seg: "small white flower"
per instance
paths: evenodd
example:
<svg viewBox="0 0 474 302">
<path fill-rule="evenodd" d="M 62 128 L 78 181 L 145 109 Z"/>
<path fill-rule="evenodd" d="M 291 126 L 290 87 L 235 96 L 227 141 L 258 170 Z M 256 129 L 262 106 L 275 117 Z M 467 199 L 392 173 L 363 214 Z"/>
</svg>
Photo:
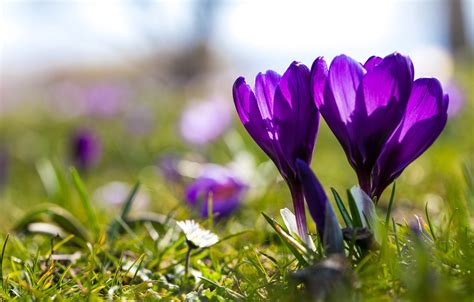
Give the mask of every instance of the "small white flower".
<svg viewBox="0 0 474 302">
<path fill-rule="evenodd" d="M 186 220 L 184 221 L 178 221 L 176 222 L 179 227 L 183 232 L 188 242 L 189 242 L 196 247 L 203 248 L 209 247 L 217 243 L 219 240 L 218 236 L 208 230 L 201 228 L 201 226 L 193 220 Z"/>
</svg>

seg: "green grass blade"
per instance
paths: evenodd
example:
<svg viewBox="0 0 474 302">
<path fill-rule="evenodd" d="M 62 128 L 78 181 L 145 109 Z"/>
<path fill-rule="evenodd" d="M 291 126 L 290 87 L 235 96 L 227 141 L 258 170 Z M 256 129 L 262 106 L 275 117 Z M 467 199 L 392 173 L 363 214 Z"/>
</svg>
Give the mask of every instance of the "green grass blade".
<svg viewBox="0 0 474 302">
<path fill-rule="evenodd" d="M 122 208 L 121 214 L 121 218 L 125 221 L 126 221 L 136 195 L 138 192 L 140 186 L 140 182 L 138 180 L 127 197 L 127 198 Z"/>
<path fill-rule="evenodd" d="M 82 204 L 86 212 L 87 217 L 88 219 L 88 223 L 90 223 L 94 232 L 98 237 L 100 230 L 96 215 L 95 214 L 87 194 L 83 183 L 77 171 L 73 166 L 70 170 L 74 185 L 79 194 Z"/>
<path fill-rule="evenodd" d="M 123 205 L 120 216 L 121 220 L 125 222 L 126 223 L 128 223 L 128 216 L 130 212 L 132 206 L 139 189 L 140 185 L 140 181 L 137 181 L 124 202 Z M 110 226 L 107 232 L 107 236 L 110 238 L 116 237 L 115 236 L 117 232 L 120 227 L 120 224 L 117 219 L 114 219 L 110 225 Z"/>
<path fill-rule="evenodd" d="M 345 223 L 347 227 L 352 227 L 353 224 L 350 216 L 340 196 L 334 188 L 331 188 L 331 190 L 335 199 L 336 203 L 337 206 Z"/>
<path fill-rule="evenodd" d="M 396 187 L 396 182 L 393 183 L 393 184 L 390 198 L 387 211 L 385 222 L 385 226 L 387 227 L 389 223 L 391 216 L 392 207 L 394 199 Z"/>
<path fill-rule="evenodd" d="M 284 230 L 282 226 L 280 225 L 273 219 L 264 213 L 262 211 L 262 214 L 266 220 L 272 227 L 276 231 L 278 235 L 287 246 L 300 263 L 304 265 L 308 265 L 308 262 L 306 258 L 308 258 L 308 250 L 304 245 L 300 243 L 288 233 Z"/>
<path fill-rule="evenodd" d="M 358 209 L 357 205 L 350 191 L 351 190 L 347 190 L 347 195 L 352 218 L 353 226 L 354 227 L 363 227 L 362 218 L 360 217 L 360 213 Z"/>
<path fill-rule="evenodd" d="M 429 229 L 434 241 L 436 241 L 436 237 L 434 231 L 429 214 L 428 209 L 428 203 L 426 203 L 425 208 L 425 214 L 429 228 Z"/>
<path fill-rule="evenodd" d="M 1 287 L 4 288 L 3 271 L 3 263 L 6 247 L 9 238 L 9 234 L 7 234 L 3 245 L 2 250 L 0 261 L 0 277 Z"/>
</svg>

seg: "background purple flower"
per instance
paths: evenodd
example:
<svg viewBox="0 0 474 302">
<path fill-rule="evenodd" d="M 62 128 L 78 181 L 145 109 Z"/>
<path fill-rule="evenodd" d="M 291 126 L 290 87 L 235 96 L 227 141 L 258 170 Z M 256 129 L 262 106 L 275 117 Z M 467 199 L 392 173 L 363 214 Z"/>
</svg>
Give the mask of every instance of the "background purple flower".
<svg viewBox="0 0 474 302">
<path fill-rule="evenodd" d="M 86 170 L 91 168 L 96 165 L 99 161 L 101 157 L 102 149 L 100 140 L 98 136 L 90 130 L 86 129 L 78 129 L 73 135 L 71 141 L 71 147 L 72 157 L 74 164 L 78 169 L 82 170 Z"/>
<path fill-rule="evenodd" d="M 195 100 L 190 102 L 183 112 L 181 118 L 179 126 L 181 135 L 186 142 L 197 145 L 204 145 L 216 139 L 226 131 L 230 125 L 232 120 L 231 109 L 223 99 L 215 97 L 206 101 L 201 101 Z"/>
<path fill-rule="evenodd" d="M 128 83 L 123 81 L 114 81 L 82 82 L 65 80 L 54 84 L 51 88 L 51 92 L 53 99 L 53 105 L 64 114 L 69 117 L 80 115 L 85 115 L 103 118 L 108 118 L 117 114 L 123 110 L 126 104 L 131 98 L 131 91 Z"/>
<path fill-rule="evenodd" d="M 212 212 L 220 217 L 229 215 L 238 207 L 243 197 L 246 187 L 239 179 L 228 170 L 222 167 L 215 165 L 210 165 L 203 171 L 202 175 L 192 182 L 186 189 L 186 201 L 194 208 L 198 210 L 202 217 L 208 217 L 208 202 L 210 197 L 212 196 Z"/>
<path fill-rule="evenodd" d="M 458 82 L 451 80 L 444 88 L 445 93 L 449 95 L 448 118 L 454 117 L 459 114 L 462 108 L 464 107 L 465 103 L 466 96 L 465 92 Z"/>
<path fill-rule="evenodd" d="M 402 172 L 405 167 L 425 151 L 440 134 L 446 122 L 447 99 L 443 94 L 440 83 L 435 79 L 419 79 L 413 82 L 414 69 L 410 59 L 397 53 L 382 58 L 373 56 L 363 65 L 344 55 L 336 57 L 328 70 L 323 58 L 317 58 L 312 67 L 312 84 L 315 101 L 325 120 L 343 147 L 349 161 L 357 174 L 361 188 L 372 197 L 379 198 L 385 188 Z"/>
<path fill-rule="evenodd" d="M 270 70 L 265 73 L 259 73 L 256 77 L 254 90 L 248 85 L 243 77 L 238 78 L 234 83 L 233 92 L 234 100 L 238 114 L 244 126 L 255 141 L 260 147 L 273 161 L 288 184 L 292 194 L 299 234 L 303 240 L 307 235 L 307 229 L 302 189 L 296 173 L 296 160 L 300 159 L 309 164 L 311 160 L 319 124 L 319 114 L 311 96 L 310 87 L 310 72 L 306 66 L 297 62 L 293 62 L 282 76 L 275 72 Z"/>
</svg>

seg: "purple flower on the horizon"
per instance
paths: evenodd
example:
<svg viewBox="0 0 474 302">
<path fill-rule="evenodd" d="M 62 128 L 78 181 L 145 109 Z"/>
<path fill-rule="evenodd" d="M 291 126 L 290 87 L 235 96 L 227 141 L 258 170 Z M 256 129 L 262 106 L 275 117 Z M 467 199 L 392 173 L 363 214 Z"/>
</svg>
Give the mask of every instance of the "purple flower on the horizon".
<svg viewBox="0 0 474 302">
<path fill-rule="evenodd" d="M 207 217 L 209 212 L 208 211 L 209 199 L 212 198 L 212 212 L 220 217 L 227 216 L 237 209 L 243 197 L 246 187 L 239 179 L 228 170 L 222 167 L 214 165 L 210 165 L 203 171 L 202 175 L 192 182 L 186 189 L 186 200 L 192 207 L 197 209 L 202 217 Z"/>
<path fill-rule="evenodd" d="M 454 117 L 458 115 L 465 104 L 466 95 L 464 90 L 457 81 L 451 80 L 444 88 L 444 90 L 449 96 L 448 117 L 450 118 Z"/>
<path fill-rule="evenodd" d="M 299 159 L 309 164 L 311 160 L 319 124 L 319 114 L 311 95 L 310 86 L 310 71 L 306 66 L 297 62 L 293 62 L 282 76 L 275 72 L 270 70 L 265 73 L 259 73 L 256 77 L 254 90 L 249 86 L 243 77 L 239 77 L 235 82 L 233 88 L 233 97 L 238 114 L 243 124 L 251 136 L 259 146 L 272 160 L 287 183 L 291 192 L 300 237 L 304 240 L 308 235 L 305 215 L 304 200 L 300 181 L 298 179 L 296 169 L 296 160 Z"/>
<path fill-rule="evenodd" d="M 226 131 L 230 125 L 232 120 L 231 110 L 227 103 L 220 98 L 216 97 L 206 101 L 192 101 L 184 110 L 182 114 L 179 127 L 181 135 L 186 142 L 197 145 L 204 145 L 216 139 Z"/>
<path fill-rule="evenodd" d="M 101 156 L 102 150 L 101 143 L 99 137 L 94 134 L 91 130 L 85 129 L 78 129 L 74 134 L 72 138 L 71 145 L 72 157 L 74 164 L 78 169 L 82 170 L 86 170 L 91 168 L 96 165 L 99 161 Z"/>
<path fill-rule="evenodd" d="M 171 154 L 164 154 L 157 159 L 156 164 L 161 174 L 167 181 L 174 182 L 178 183 L 182 181 L 183 177 L 183 176 L 179 171 L 178 167 L 179 163 L 180 160 L 178 156 Z"/>
<path fill-rule="evenodd" d="M 378 199 L 386 187 L 398 177 L 406 167 L 426 150 L 436 139 L 444 128 L 447 118 L 448 97 L 444 95 L 439 80 L 432 78 L 421 78 L 413 81 L 414 73 L 412 62 L 408 57 L 395 53 L 382 58 L 373 56 L 363 65 L 349 57 L 342 55 L 335 58 L 328 69 L 323 58 L 317 58 L 312 67 L 312 90 L 317 107 L 342 146 L 350 163 L 356 172 L 361 187 L 370 197 Z"/>
</svg>

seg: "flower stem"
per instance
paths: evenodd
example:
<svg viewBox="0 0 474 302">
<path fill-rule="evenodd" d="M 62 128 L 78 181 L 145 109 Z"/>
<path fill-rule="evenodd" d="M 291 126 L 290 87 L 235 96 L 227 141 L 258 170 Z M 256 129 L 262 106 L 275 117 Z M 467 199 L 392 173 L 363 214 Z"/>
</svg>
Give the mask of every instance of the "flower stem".
<svg viewBox="0 0 474 302">
<path fill-rule="evenodd" d="M 189 266 L 190 256 L 192 249 L 192 248 L 188 243 L 188 249 L 186 253 L 185 264 L 185 278 L 187 278 L 188 274 Z"/>
<path fill-rule="evenodd" d="M 301 240 L 306 243 L 308 236 L 308 231 L 305 212 L 304 199 L 302 188 L 300 184 L 295 185 L 291 186 L 291 191 L 295 213 L 298 232 L 298 234 Z"/>
</svg>

